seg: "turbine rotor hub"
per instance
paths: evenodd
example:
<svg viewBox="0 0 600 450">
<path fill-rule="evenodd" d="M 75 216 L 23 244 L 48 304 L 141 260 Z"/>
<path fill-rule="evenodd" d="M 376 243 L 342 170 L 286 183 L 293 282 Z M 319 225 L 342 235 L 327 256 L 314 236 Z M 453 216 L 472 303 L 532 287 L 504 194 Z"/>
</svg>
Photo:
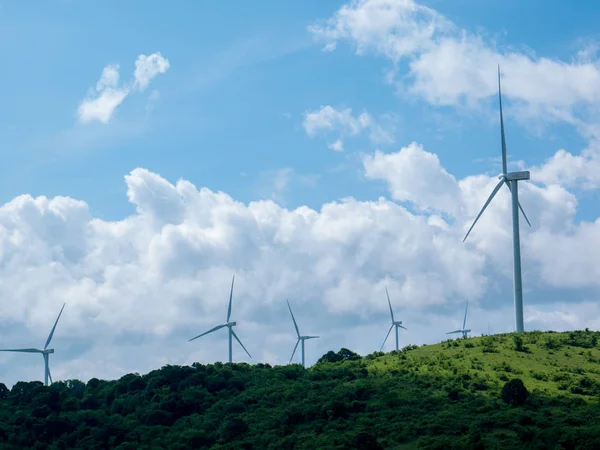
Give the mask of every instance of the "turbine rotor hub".
<svg viewBox="0 0 600 450">
<path fill-rule="evenodd" d="M 229 321 L 226 325 L 229 327 L 232 327 L 236 325 L 236 322 L 234 321 L 230 322 Z"/>
</svg>

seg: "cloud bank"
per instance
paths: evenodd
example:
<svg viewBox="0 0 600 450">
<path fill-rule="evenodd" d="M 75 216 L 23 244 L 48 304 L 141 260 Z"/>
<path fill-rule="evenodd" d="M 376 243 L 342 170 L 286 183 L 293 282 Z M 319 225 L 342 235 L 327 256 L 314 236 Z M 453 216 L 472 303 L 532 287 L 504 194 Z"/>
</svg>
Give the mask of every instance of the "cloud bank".
<svg viewBox="0 0 600 450">
<path fill-rule="evenodd" d="M 64 197 L 45 198 L 23 195 L 0 207 L 0 305 L 4 347 L 42 345 L 63 301 L 68 302 L 54 337 L 53 378 L 117 377 L 129 371 L 143 372 L 166 363 L 177 364 L 226 360 L 226 339 L 217 333 L 190 343 L 186 340 L 224 321 L 231 275 L 236 274 L 232 320 L 238 320 L 237 332 L 256 361 L 286 363 L 294 345 L 294 331 L 284 302 L 288 297 L 302 329 L 324 337 L 306 351 L 309 363 L 329 349 L 346 346 L 366 354 L 379 348 L 388 321 L 384 289 L 388 287 L 397 314 L 410 330 L 402 336 L 402 344 L 440 341 L 461 319 L 464 300 L 472 301 L 469 323 L 475 333 L 485 332 L 491 319 L 494 333 L 513 329 L 509 194 L 501 192 L 486 212 L 466 245 L 461 238 L 497 179 L 480 175 L 457 180 L 441 166 L 436 156 L 415 143 L 392 153 L 376 152 L 364 158 L 365 177 L 386 183 L 396 203 L 384 198 L 364 202 L 349 198 L 322 205 L 319 211 L 303 206 L 290 211 L 269 200 L 242 204 L 225 193 L 197 187 L 184 179 L 172 184 L 157 174 L 138 167 L 125 177 L 128 197 L 136 212 L 120 221 L 110 222 L 93 217 L 86 202 Z M 526 328 L 572 328 L 598 325 L 596 299 L 600 285 L 593 243 L 600 243 L 600 221 L 574 223 L 577 200 L 562 186 L 522 183 L 520 199 L 534 226 L 522 230 Z M 42 364 L 30 355 L 1 354 L 0 375 L 7 381 L 41 378 Z M 561 289 L 569 295 L 563 299 L 547 299 L 545 289 Z M 426 191 L 405 174 L 413 174 L 432 188 Z M 234 350 L 235 360 L 245 360 L 242 351 Z"/>
</svg>

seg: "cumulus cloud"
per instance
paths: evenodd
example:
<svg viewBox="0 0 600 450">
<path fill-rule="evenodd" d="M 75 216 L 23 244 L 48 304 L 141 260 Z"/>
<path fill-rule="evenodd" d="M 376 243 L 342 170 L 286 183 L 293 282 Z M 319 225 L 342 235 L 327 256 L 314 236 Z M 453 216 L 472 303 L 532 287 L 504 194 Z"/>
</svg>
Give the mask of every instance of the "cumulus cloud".
<svg viewBox="0 0 600 450">
<path fill-rule="evenodd" d="M 454 177 L 446 172 L 441 165 L 437 155 L 426 152 L 417 143 L 413 143 L 396 153 L 386 154 L 377 150 L 374 155 L 368 155 L 363 158 L 366 178 L 385 180 L 388 184 L 388 188 L 393 198 L 400 201 L 409 201 L 421 209 L 447 213 L 453 216 L 457 216 L 460 199 L 460 189 Z"/>
<path fill-rule="evenodd" d="M 166 72 L 170 65 L 168 61 L 159 52 L 147 56 L 143 54 L 139 55 L 136 61 L 133 81 L 119 86 L 119 65 L 109 65 L 104 68 L 100 79 L 95 88 L 90 91 L 86 97 L 80 104 L 77 111 L 80 122 L 85 123 L 96 121 L 107 124 L 118 107 L 133 90 L 142 91 L 146 89 L 150 82 L 156 75 Z M 158 92 L 154 91 L 152 96 L 156 97 Z"/>
<path fill-rule="evenodd" d="M 136 61 L 134 75 L 135 81 L 134 85 L 141 91 L 145 90 L 151 81 L 155 76 L 166 72 L 170 66 L 169 60 L 165 59 L 159 52 L 147 56 L 143 54 L 139 55 Z"/>
<path fill-rule="evenodd" d="M 349 42 L 360 56 L 372 53 L 388 59 L 395 65 L 390 78 L 395 83 L 404 85 L 407 90 L 433 104 L 475 106 L 482 100 L 497 93 L 496 66 L 500 63 L 504 77 L 503 91 L 523 118 L 541 120 L 557 120 L 572 123 L 580 120 L 589 121 L 595 118 L 594 106 L 600 99 L 600 66 L 594 52 L 589 52 L 589 45 L 571 61 L 567 62 L 512 50 L 502 51 L 496 43 L 478 34 L 461 29 L 434 10 L 410 0 L 351 0 L 326 21 L 310 25 L 309 30 L 319 41 L 324 42 L 326 50 L 334 50 L 339 42 Z M 408 62 L 409 73 L 400 78 L 394 76 L 401 60 Z"/>
<path fill-rule="evenodd" d="M 300 326 L 324 337 L 307 351 L 310 363 L 329 349 L 346 346 L 364 353 L 378 349 L 384 336 L 387 316 L 384 287 L 388 286 L 397 316 L 411 327 L 402 338 L 403 345 L 439 341 L 460 316 L 466 298 L 473 302 L 469 320 L 476 333 L 487 332 L 487 320 L 494 320 L 494 333 L 512 330 L 510 202 L 508 192 L 501 192 L 481 220 L 466 245 L 461 242 L 464 233 L 497 179 L 481 175 L 457 180 L 445 170 L 436 156 L 414 143 L 392 154 L 378 152 L 363 159 L 366 176 L 385 181 L 397 203 L 381 198 L 366 202 L 348 198 L 325 204 L 318 210 L 303 206 L 289 210 L 270 200 L 242 203 L 221 192 L 214 192 L 181 179 L 175 185 L 157 174 L 138 167 L 125 177 L 128 198 L 136 213 L 111 223 L 93 216 L 85 202 L 63 197 L 20 196 L 0 207 L 0 322 L 5 347 L 34 346 L 43 342 L 63 301 L 68 303 L 52 343 L 57 350 L 52 359 L 53 378 L 117 377 L 128 371 L 144 372 L 166 363 L 208 362 L 226 359 L 226 339 L 216 333 L 188 344 L 187 339 L 224 321 L 231 277 L 235 272 L 233 319 L 238 321 L 238 334 L 256 360 L 285 364 L 295 341 L 284 300 L 290 298 Z M 521 184 L 521 199 L 534 227 L 523 227 L 523 252 L 528 326 L 564 328 L 586 326 L 586 316 L 548 315 L 553 306 L 540 290 L 547 287 L 587 292 L 591 299 L 600 287 L 593 242 L 600 242 L 600 223 L 574 223 L 577 203 L 573 195 L 558 185 L 539 186 L 532 182 Z M 0 375 L 7 382 L 41 378 L 42 363 L 30 355 L 4 354 L 0 356 Z M 570 302 L 553 307 L 559 312 L 568 310 Z M 423 185 L 432 186 L 435 196 L 424 192 Z M 233 350 L 236 360 L 246 358 L 241 351 Z M 402 205 L 404 201 L 416 207 L 414 213 Z"/>
<path fill-rule="evenodd" d="M 353 116 L 351 108 L 336 109 L 329 105 L 326 105 L 315 111 L 309 111 L 305 113 L 305 117 L 303 122 L 303 126 L 308 136 L 313 137 L 321 133 L 337 133 L 339 138 L 328 144 L 328 148 L 335 151 L 343 151 L 343 139 L 348 136 L 356 136 L 363 132 L 368 132 L 370 140 L 375 143 L 382 144 L 389 144 L 394 142 L 394 136 L 395 128 L 392 122 L 388 117 L 385 124 L 378 124 L 369 113 L 363 112 L 357 116 Z"/>
<path fill-rule="evenodd" d="M 548 184 L 560 184 L 570 187 L 579 187 L 585 189 L 595 189 L 600 187 L 600 147 L 597 141 L 593 141 L 589 148 L 585 149 L 580 155 L 575 155 L 563 149 L 559 150 L 541 165 L 534 169 L 532 176 L 533 180 Z"/>
</svg>

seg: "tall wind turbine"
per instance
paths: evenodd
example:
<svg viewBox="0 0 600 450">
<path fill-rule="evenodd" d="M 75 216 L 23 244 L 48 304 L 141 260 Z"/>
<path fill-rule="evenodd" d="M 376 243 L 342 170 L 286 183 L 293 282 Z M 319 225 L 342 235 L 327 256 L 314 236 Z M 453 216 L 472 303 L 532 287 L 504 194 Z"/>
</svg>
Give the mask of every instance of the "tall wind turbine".
<svg viewBox="0 0 600 450">
<path fill-rule="evenodd" d="M 232 298 L 234 282 L 235 276 L 233 276 L 232 281 L 229 302 L 227 317 L 226 323 L 215 327 L 189 340 L 191 341 L 225 327 L 227 327 L 229 331 L 229 363 L 233 362 L 232 361 L 232 338 L 235 338 L 240 345 L 248 355 L 251 359 L 251 356 L 240 340 L 236 334 L 233 330 L 233 327 L 238 323 L 234 322 L 236 321 L 230 322 L 231 311 L 232 307 Z"/>
<path fill-rule="evenodd" d="M 22 349 L 0 349 L 0 351 L 5 352 L 33 353 L 38 353 L 42 354 L 44 360 L 45 368 L 45 377 L 44 382 L 47 387 L 48 385 L 48 379 L 50 379 L 50 383 L 53 383 L 49 367 L 49 355 L 54 353 L 54 349 L 49 349 L 47 348 L 51 341 L 57 325 L 66 303 L 64 303 L 54 324 L 43 349 L 28 348 Z"/>
<path fill-rule="evenodd" d="M 389 307 L 391 316 L 391 326 L 385 338 L 381 347 L 380 351 L 382 350 L 393 328 L 395 327 L 396 350 L 400 350 L 399 349 L 398 328 L 402 328 L 406 330 L 408 329 L 402 325 L 402 321 L 395 321 L 393 312 L 389 295 L 387 288 L 385 288 Z"/>
<path fill-rule="evenodd" d="M 459 329 L 445 334 L 453 334 L 462 333 L 463 337 L 463 338 L 467 338 L 467 333 L 471 332 L 471 330 L 469 329 L 465 329 L 467 316 L 468 304 L 468 300 L 467 302 L 464 317 L 462 329 Z"/>
<path fill-rule="evenodd" d="M 504 183 L 510 191 L 512 198 L 512 215 L 514 269 L 513 273 L 514 281 L 514 295 L 515 311 L 516 331 L 520 333 L 524 331 L 523 311 L 523 301 L 520 248 L 519 221 L 519 210 L 520 210 L 528 224 L 531 225 L 519 202 L 518 195 L 518 181 L 530 179 L 530 171 L 507 172 L 506 144 L 503 121 L 500 80 L 500 67 L 498 66 L 499 99 L 500 113 L 501 134 L 502 156 L 502 173 L 499 177 L 500 180 L 485 203 L 463 240 L 465 241 L 478 220 Z"/>
<path fill-rule="evenodd" d="M 294 317 L 290 304 L 288 300 L 286 300 L 291 316 L 293 320 L 294 326 L 297 333 L 297 341 L 290 359 L 290 364 L 292 360 L 297 349 L 299 343 L 302 343 L 301 347 L 302 359 L 302 366 L 305 367 L 305 340 L 319 338 L 319 336 L 300 336 L 299 329 Z"/>
</svg>

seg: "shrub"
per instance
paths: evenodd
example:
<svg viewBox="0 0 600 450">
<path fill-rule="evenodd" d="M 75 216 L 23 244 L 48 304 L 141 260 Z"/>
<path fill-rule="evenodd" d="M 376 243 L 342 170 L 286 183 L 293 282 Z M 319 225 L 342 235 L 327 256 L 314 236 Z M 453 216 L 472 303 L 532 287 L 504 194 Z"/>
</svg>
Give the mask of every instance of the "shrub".
<svg viewBox="0 0 600 450">
<path fill-rule="evenodd" d="M 507 382 L 503 387 L 501 393 L 501 398 L 504 402 L 513 406 L 518 406 L 524 404 L 528 396 L 528 392 L 522 381 L 522 380 L 516 378 Z"/>
</svg>

